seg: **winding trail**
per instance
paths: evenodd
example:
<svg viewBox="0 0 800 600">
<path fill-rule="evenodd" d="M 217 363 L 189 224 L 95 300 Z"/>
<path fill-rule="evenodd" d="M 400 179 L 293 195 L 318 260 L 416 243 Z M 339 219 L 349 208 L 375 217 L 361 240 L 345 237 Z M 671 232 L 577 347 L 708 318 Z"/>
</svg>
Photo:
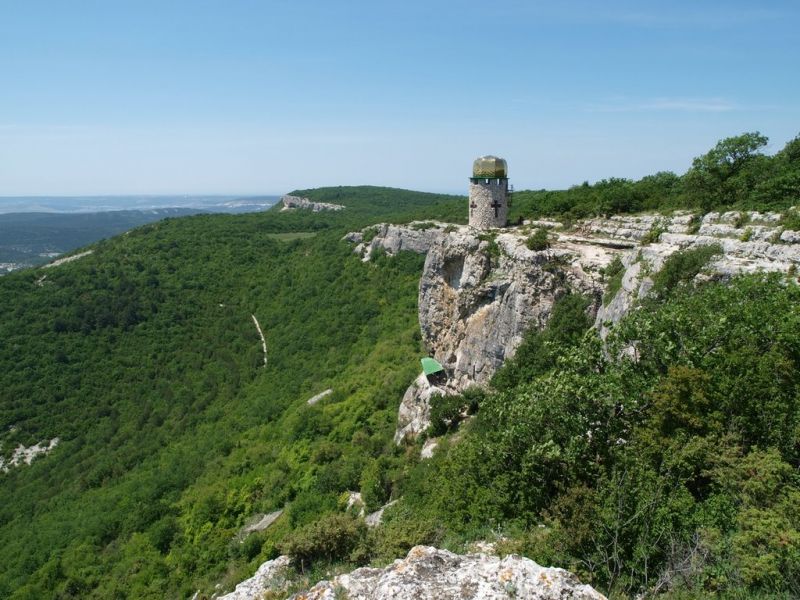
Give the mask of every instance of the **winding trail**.
<svg viewBox="0 0 800 600">
<path fill-rule="evenodd" d="M 253 313 L 251 316 L 259 335 L 261 339 L 263 352 L 263 366 L 266 367 L 267 365 L 267 349 L 265 337 L 256 316 Z"/>
</svg>

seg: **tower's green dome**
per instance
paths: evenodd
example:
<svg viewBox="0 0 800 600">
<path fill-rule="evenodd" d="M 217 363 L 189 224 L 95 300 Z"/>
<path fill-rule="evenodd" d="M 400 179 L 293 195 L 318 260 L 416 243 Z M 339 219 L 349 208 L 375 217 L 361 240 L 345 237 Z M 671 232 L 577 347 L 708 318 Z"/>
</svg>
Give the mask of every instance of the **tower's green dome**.
<svg viewBox="0 0 800 600">
<path fill-rule="evenodd" d="M 473 164 L 473 178 L 507 178 L 507 164 L 504 159 L 494 156 L 489 155 L 477 158 Z"/>
</svg>

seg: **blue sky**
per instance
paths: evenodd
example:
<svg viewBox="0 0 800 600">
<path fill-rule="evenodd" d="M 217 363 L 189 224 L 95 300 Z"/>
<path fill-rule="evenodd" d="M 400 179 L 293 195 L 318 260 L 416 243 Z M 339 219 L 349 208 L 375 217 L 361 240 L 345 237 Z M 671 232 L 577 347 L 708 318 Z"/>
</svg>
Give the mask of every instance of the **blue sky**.
<svg viewBox="0 0 800 600">
<path fill-rule="evenodd" d="M 800 132 L 800 2 L 792 1 L 494 1 L 318 1 L 192 0 L 80 1 L 0 0 L 0 195 L 53 194 L 282 193 L 293 189 L 326 185 L 370 184 L 464 193 L 473 157 L 489 153 L 505 156 L 516 188 L 559 188 L 612 176 L 636 178 L 660 170 L 686 171 L 692 160 L 722 138 L 757 129 L 770 137 L 773 152 Z"/>
</svg>

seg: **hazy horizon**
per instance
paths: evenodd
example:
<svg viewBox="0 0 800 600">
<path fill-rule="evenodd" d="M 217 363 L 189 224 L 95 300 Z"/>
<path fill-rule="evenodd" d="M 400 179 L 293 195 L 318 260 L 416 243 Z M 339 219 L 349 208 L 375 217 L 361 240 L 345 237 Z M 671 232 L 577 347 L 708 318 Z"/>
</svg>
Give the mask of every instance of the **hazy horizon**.
<svg viewBox="0 0 800 600">
<path fill-rule="evenodd" d="M 117 195 L 78 195 L 68 196 L 46 195 L 12 196 L 0 196 L 0 215 L 16 213 L 56 213 L 71 214 L 122 211 L 145 211 L 172 208 L 188 208 L 206 210 L 210 212 L 248 212 L 263 209 L 277 203 L 281 195 L 237 195 L 233 194 L 213 195 L 194 195 L 190 194 L 172 195 L 154 194 L 150 195 L 136 194 L 132 195 L 121 194 Z"/>
<path fill-rule="evenodd" d="M 506 157 L 516 189 L 558 189 L 610 177 L 638 178 L 664 169 L 684 173 L 693 159 L 726 137 L 757 129 L 771 139 L 767 152 L 775 152 L 800 132 L 800 82 L 792 76 L 800 50 L 800 6 L 788 0 L 770 0 L 757 5 L 741 0 L 661 3 L 616 0 L 602 5 L 585 0 L 558 3 L 502 1 L 488 5 L 476 1 L 332 4 L 307 0 L 202 4 L 187 1 L 87 4 L 46 1 L 5 5 L 0 32 L 0 196 L 176 195 L 191 194 L 278 195 L 294 189 L 341 185 L 378 185 L 436 192 L 465 193 L 471 160 L 485 153 Z"/>
</svg>

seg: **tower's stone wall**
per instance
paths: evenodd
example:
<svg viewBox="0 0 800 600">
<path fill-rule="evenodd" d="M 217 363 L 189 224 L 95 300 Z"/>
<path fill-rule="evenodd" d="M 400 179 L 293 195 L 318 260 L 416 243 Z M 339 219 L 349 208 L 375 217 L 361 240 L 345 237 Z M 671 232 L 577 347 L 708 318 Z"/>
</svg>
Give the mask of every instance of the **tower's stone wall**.
<svg viewBox="0 0 800 600">
<path fill-rule="evenodd" d="M 485 229 L 505 227 L 507 223 L 508 208 L 507 195 L 508 179 L 489 179 L 488 183 L 484 180 L 470 181 L 469 206 L 469 225 L 479 229 Z"/>
</svg>

